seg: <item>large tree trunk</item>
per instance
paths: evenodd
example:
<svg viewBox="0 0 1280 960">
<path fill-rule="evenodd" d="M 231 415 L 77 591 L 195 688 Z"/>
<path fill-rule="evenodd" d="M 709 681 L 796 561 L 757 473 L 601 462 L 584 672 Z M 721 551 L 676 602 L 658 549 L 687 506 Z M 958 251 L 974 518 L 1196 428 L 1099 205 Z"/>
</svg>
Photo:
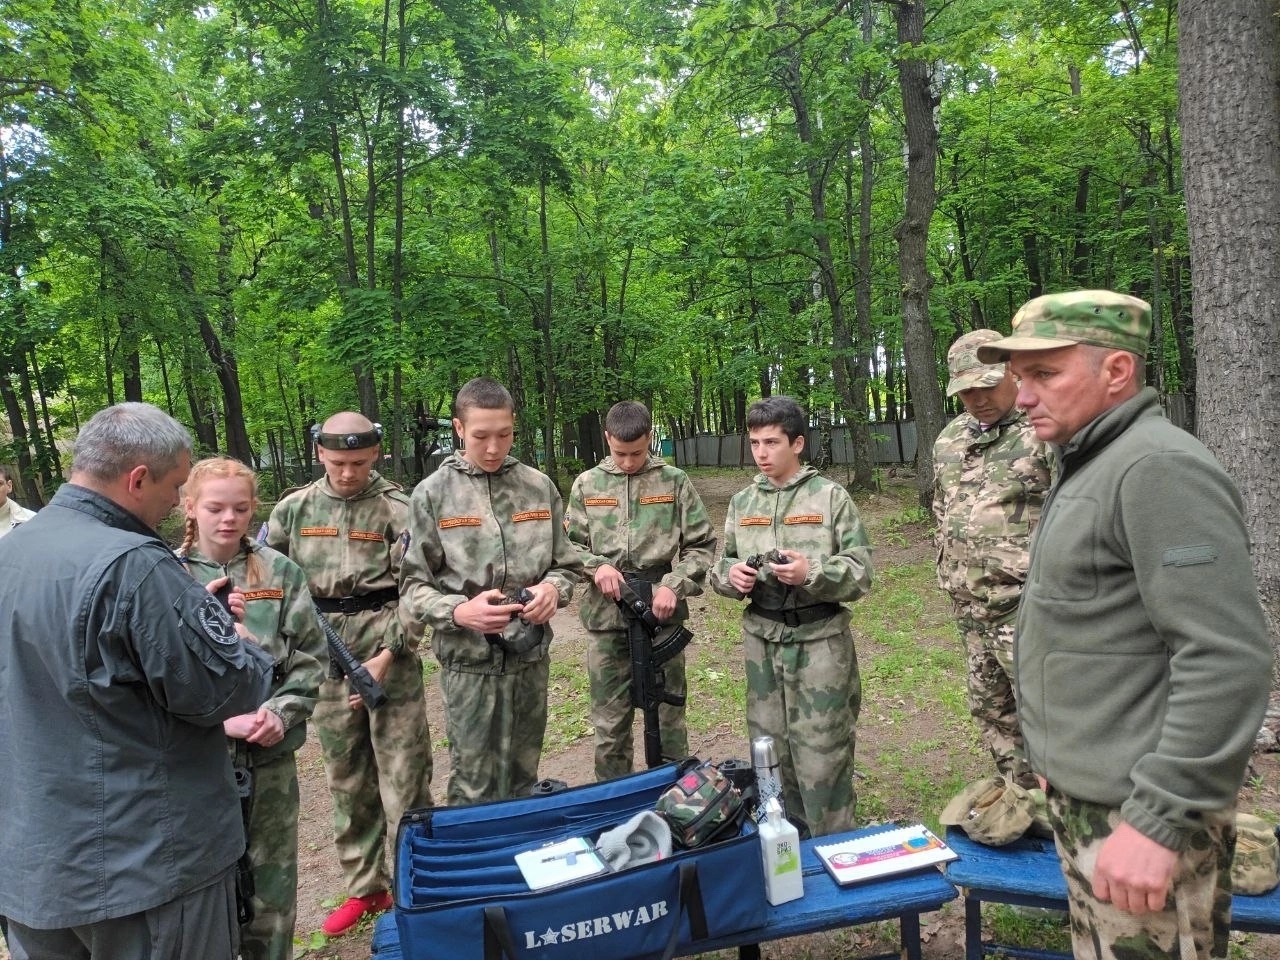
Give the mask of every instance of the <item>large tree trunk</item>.
<svg viewBox="0 0 1280 960">
<path fill-rule="evenodd" d="M 1280 459 L 1280 6 L 1273 0 L 1181 0 L 1179 7 L 1180 115 L 1192 269 L 1193 309 L 1198 382 L 1216 385 L 1197 394 L 1197 420 L 1202 438 L 1239 485 L 1245 502 L 1255 573 L 1273 641 L 1280 637 L 1280 477 L 1275 468 Z"/>
<path fill-rule="evenodd" d="M 933 481 L 932 446 L 942 426 L 943 408 L 929 307 L 929 282 L 927 251 L 930 221 L 936 204 L 937 131 L 934 124 L 934 109 L 938 101 L 932 89 L 927 64 L 914 50 L 923 44 L 925 0 L 904 0 L 895 6 L 898 34 L 903 53 L 898 62 L 908 148 L 907 179 L 904 217 L 895 232 L 899 243 L 899 270 L 902 289 L 903 347 L 917 430 L 917 486 L 921 506 L 928 509 L 932 499 Z"/>
</svg>

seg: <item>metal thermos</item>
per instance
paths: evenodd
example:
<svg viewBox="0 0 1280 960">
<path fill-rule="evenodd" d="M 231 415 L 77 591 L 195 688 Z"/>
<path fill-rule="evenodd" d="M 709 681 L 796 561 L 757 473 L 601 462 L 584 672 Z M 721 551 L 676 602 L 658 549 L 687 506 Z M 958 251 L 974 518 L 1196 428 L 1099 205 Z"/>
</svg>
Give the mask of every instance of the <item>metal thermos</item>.
<svg viewBox="0 0 1280 960">
<path fill-rule="evenodd" d="M 765 807 L 770 798 L 776 798 L 785 818 L 779 762 L 773 736 L 761 736 L 753 739 L 751 745 L 752 765 L 756 776 L 757 796 L 756 817 L 758 821 L 763 820 Z"/>
</svg>

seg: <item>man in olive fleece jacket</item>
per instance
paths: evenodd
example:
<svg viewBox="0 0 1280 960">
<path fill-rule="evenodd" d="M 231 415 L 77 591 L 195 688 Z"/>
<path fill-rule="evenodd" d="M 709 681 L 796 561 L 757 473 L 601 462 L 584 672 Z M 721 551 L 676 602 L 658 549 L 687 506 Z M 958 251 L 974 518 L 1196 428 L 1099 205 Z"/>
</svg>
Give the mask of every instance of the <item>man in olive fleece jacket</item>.
<svg viewBox="0 0 1280 960">
<path fill-rule="evenodd" d="M 1028 759 L 1048 790 L 1054 833 L 1069 893 L 1076 958 L 1225 957 L 1230 917 L 1235 802 L 1270 687 L 1271 651 L 1253 577 L 1239 493 L 1213 457 L 1195 438 L 1164 420 L 1154 390 L 1142 388 L 1142 362 L 1150 332 L 1150 307 L 1139 299 L 1106 291 L 1079 291 L 1036 298 L 1017 312 L 1011 336 L 978 348 L 983 363 L 1007 359 L 1020 384 L 1017 404 L 1026 410 L 1039 438 L 1058 445 L 1059 470 L 1033 541 L 1016 636 L 1018 702 Z"/>
</svg>

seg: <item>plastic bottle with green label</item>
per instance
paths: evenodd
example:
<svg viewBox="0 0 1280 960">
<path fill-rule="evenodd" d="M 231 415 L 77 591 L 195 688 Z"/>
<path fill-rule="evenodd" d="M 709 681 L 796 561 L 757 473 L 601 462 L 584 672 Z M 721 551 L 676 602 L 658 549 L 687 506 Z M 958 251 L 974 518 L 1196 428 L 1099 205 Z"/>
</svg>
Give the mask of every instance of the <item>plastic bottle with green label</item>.
<svg viewBox="0 0 1280 960">
<path fill-rule="evenodd" d="M 767 901 L 774 906 L 799 898 L 803 895 L 803 883 L 798 830 L 782 816 L 782 809 L 776 798 L 770 798 L 764 805 L 765 816 L 759 826 Z"/>
</svg>

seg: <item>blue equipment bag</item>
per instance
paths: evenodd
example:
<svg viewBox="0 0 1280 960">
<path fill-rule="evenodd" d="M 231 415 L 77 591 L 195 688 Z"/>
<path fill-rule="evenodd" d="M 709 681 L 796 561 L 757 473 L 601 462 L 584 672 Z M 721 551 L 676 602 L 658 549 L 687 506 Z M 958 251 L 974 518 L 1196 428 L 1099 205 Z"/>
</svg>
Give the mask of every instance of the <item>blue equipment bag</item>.
<svg viewBox="0 0 1280 960">
<path fill-rule="evenodd" d="M 594 836 L 655 805 L 658 797 L 698 761 L 689 759 L 601 783 L 572 788 L 555 794 L 461 807 L 439 807 L 408 812 L 400 822 L 396 845 L 395 916 L 404 960 L 657 960 L 672 957 L 680 946 L 764 926 L 767 910 L 758 834 L 749 816 L 736 836 L 692 850 L 675 850 L 670 858 L 552 888 L 530 891 L 514 861 L 515 853 L 574 836 Z"/>
</svg>

